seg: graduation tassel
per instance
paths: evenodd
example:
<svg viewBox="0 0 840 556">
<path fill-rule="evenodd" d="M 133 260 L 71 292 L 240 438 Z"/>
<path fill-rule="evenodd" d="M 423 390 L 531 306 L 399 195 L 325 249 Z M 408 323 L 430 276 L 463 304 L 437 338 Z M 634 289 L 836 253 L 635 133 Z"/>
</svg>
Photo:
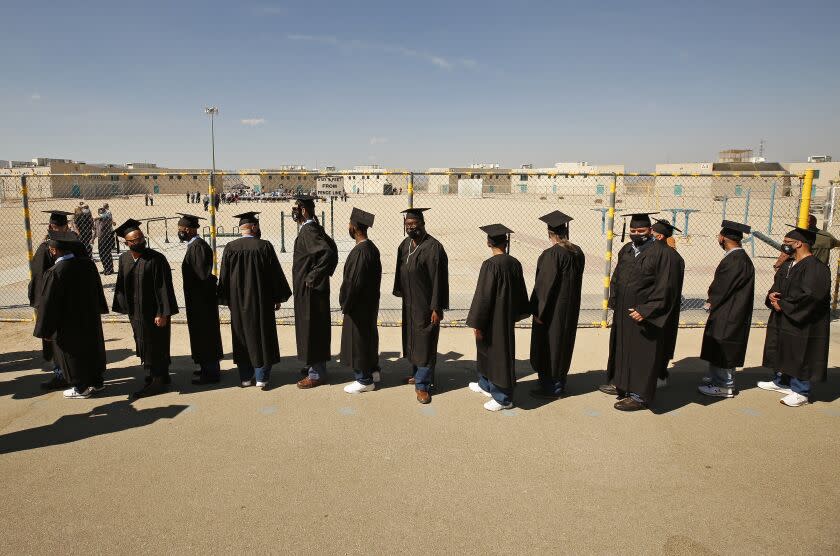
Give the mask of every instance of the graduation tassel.
<svg viewBox="0 0 840 556">
<path fill-rule="evenodd" d="M 625 240 L 625 236 L 627 221 L 625 217 L 623 224 L 621 240 L 621 241 L 623 244 Z"/>
<path fill-rule="evenodd" d="M 507 234 L 507 241 L 506 250 L 506 254 L 510 254 L 510 234 Z"/>
</svg>

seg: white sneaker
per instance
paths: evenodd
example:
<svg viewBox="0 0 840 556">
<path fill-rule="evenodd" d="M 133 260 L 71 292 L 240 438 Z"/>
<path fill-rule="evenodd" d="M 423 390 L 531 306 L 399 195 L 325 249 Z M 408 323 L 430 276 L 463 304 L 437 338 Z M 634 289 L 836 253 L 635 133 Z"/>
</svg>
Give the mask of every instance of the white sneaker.
<svg viewBox="0 0 840 556">
<path fill-rule="evenodd" d="M 777 385 L 774 381 L 761 381 L 757 383 L 758 388 L 765 390 L 778 392 L 786 394 L 793 394 L 793 391 L 789 388 L 781 387 Z"/>
<path fill-rule="evenodd" d="M 734 389 L 730 388 L 714 386 L 710 384 L 706 385 L 702 385 L 698 387 L 698 391 L 702 394 L 713 397 L 731 398 L 734 397 Z"/>
<path fill-rule="evenodd" d="M 374 384 L 364 385 L 357 381 L 355 381 L 344 387 L 344 392 L 351 394 L 355 394 L 372 391 L 376 388 Z"/>
<path fill-rule="evenodd" d="M 258 388 L 262 388 L 268 385 L 268 382 L 257 381 L 256 383 L 256 387 Z"/>
<path fill-rule="evenodd" d="M 246 381 L 242 381 L 241 384 L 242 387 L 248 387 L 252 386 L 253 382 L 250 380 Z"/>
<path fill-rule="evenodd" d="M 790 407 L 796 407 L 804 405 L 808 403 L 808 397 L 802 395 L 794 392 L 792 392 L 781 399 L 780 403 Z"/>
<path fill-rule="evenodd" d="M 470 382 L 468 386 L 470 390 L 474 392 L 483 394 L 488 397 L 491 397 L 491 394 L 482 389 L 477 382 Z"/>
<path fill-rule="evenodd" d="M 83 399 L 91 397 L 95 390 L 91 387 L 86 388 L 84 391 L 80 392 L 74 387 L 69 389 L 68 389 L 63 392 L 64 397 L 68 399 Z"/>
<path fill-rule="evenodd" d="M 495 399 L 491 399 L 484 404 L 484 408 L 490 411 L 498 411 L 504 409 L 509 409 L 513 407 L 513 403 L 509 403 L 506 405 L 499 404 Z"/>
<path fill-rule="evenodd" d="M 666 378 L 663 379 L 658 377 L 656 385 L 656 389 L 659 389 L 664 388 L 668 386 L 668 379 Z"/>
<path fill-rule="evenodd" d="M 381 382 L 381 372 L 379 371 L 373 371 L 372 374 L 372 379 L 374 384 Z"/>
</svg>

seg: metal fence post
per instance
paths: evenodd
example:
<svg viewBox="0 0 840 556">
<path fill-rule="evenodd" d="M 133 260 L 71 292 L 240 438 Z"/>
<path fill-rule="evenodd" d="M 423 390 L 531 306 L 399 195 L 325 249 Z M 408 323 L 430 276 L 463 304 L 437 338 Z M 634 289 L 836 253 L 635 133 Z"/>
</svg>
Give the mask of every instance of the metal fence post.
<svg viewBox="0 0 840 556">
<path fill-rule="evenodd" d="M 335 197 L 333 194 L 330 198 L 330 212 L 331 216 L 330 227 L 331 231 L 330 236 L 334 238 L 334 201 Z"/>
<path fill-rule="evenodd" d="M 408 208 L 414 208 L 414 202 L 413 204 L 414 196 L 414 177 L 413 173 L 409 173 L 408 194 Z"/>
<path fill-rule="evenodd" d="M 776 194 L 777 184 L 776 182 L 773 182 L 771 186 L 771 195 L 769 211 L 768 227 L 767 231 L 768 235 L 772 233 L 773 220 L 774 216 L 774 210 Z"/>
<path fill-rule="evenodd" d="M 748 189 L 746 193 L 743 224 L 748 224 L 749 218 L 749 214 L 751 194 L 751 189 Z"/>
<path fill-rule="evenodd" d="M 801 196 L 801 200 L 799 210 L 799 214 L 797 226 L 801 228 L 808 228 L 810 207 L 813 184 L 814 170 L 809 168 L 805 173 Z"/>
<path fill-rule="evenodd" d="M 616 187 L 617 177 L 613 174 L 609 192 L 608 199 L 609 207 L 607 211 L 607 220 L 605 262 L 605 268 L 603 280 L 604 290 L 602 305 L 603 312 L 602 315 L 601 328 L 606 328 L 608 325 L 608 307 L 610 291 L 610 284 L 614 231 L 615 204 L 616 202 Z"/>
<path fill-rule="evenodd" d="M 281 212 L 281 253 L 286 253 L 285 244 L 285 212 L 283 209 Z"/>
<path fill-rule="evenodd" d="M 34 255 L 33 248 L 29 202 L 28 189 L 25 175 L 21 175 L 21 194 L 23 211 L 25 235 L 27 251 L 29 276 L 29 280 L 32 281 L 32 260 Z M 33 321 L 36 317 L 36 314 L 33 310 Z"/>
<path fill-rule="evenodd" d="M 215 206 L 215 186 L 214 173 L 212 170 L 209 174 L 209 182 L 208 186 L 209 196 L 209 205 L 210 231 L 211 247 L 213 254 L 213 274 L 218 275 L 217 239 L 216 213 Z"/>
</svg>

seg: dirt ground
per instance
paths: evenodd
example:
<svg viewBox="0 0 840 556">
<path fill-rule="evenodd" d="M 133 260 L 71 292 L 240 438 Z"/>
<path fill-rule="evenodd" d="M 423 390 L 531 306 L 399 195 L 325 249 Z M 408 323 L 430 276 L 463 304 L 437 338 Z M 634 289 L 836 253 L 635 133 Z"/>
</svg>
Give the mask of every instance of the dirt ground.
<svg viewBox="0 0 840 556">
<path fill-rule="evenodd" d="M 518 553 L 611 554 L 840 554 L 840 484 L 837 480 L 840 415 L 840 343 L 834 334 L 829 382 L 816 385 L 812 404 L 794 409 L 779 404 L 780 396 L 754 387 L 768 372 L 759 366 L 765 330 L 752 330 L 746 369 L 736 375 L 741 394 L 730 400 L 703 399 L 695 390 L 706 367 L 697 359 L 701 330 L 681 330 L 670 387 L 660 391 L 652 411 L 626 415 L 611 408 L 614 400 L 594 390 L 604 377 L 608 330 L 580 330 L 566 398 L 551 403 L 529 397 L 533 379 L 527 359 L 529 330 L 517 331 L 520 381 L 513 410 L 491 413 L 482 409 L 483 398 L 465 387 L 474 376 L 475 352 L 469 329 L 445 329 L 441 335 L 437 393 L 428 407 L 417 404 L 411 387 L 400 383 L 407 367 L 397 359 L 399 328 L 382 328 L 384 388 L 352 397 L 341 390 L 350 373 L 334 362 L 329 367 L 333 384 L 307 391 L 296 390 L 297 368 L 292 327 L 278 327 L 283 361 L 274 370 L 271 392 L 238 388 L 237 372 L 225 372 L 218 388 L 193 387 L 186 326 L 173 327 L 172 392 L 130 403 L 126 395 L 139 388 L 142 372 L 133 353 L 128 324 L 108 324 L 105 328 L 109 358 L 106 390 L 96 399 L 66 401 L 59 393 L 41 394 L 40 346 L 28 324 L 1 324 L 0 329 L 0 527 L 0 554 L 110 553 L 189 553 L 458 554 Z M 338 350 L 338 328 L 333 329 L 333 352 Z M 224 345 L 230 349 L 229 329 L 225 326 Z M 234 367 L 228 354 L 222 369 Z"/>
</svg>

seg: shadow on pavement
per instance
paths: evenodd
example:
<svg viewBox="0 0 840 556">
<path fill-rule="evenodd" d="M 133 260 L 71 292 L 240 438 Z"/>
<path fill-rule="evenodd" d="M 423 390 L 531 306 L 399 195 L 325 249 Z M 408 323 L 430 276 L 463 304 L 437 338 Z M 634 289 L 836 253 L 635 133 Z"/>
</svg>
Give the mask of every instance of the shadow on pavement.
<svg viewBox="0 0 840 556">
<path fill-rule="evenodd" d="M 172 419 L 188 407 L 187 405 L 173 405 L 137 410 L 127 401 L 116 401 L 98 407 L 86 413 L 61 416 L 52 424 L 0 435 L 0 454 L 10 453 L 75 442 L 92 437 L 149 425 L 161 419 Z"/>
</svg>

